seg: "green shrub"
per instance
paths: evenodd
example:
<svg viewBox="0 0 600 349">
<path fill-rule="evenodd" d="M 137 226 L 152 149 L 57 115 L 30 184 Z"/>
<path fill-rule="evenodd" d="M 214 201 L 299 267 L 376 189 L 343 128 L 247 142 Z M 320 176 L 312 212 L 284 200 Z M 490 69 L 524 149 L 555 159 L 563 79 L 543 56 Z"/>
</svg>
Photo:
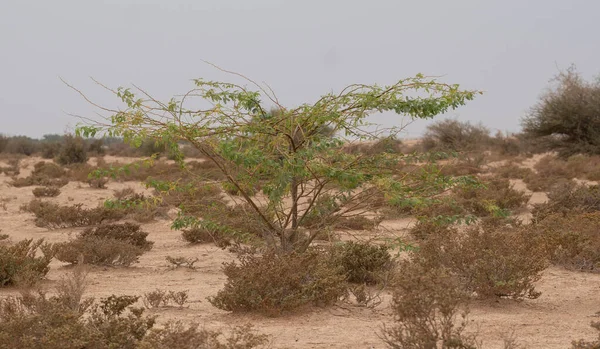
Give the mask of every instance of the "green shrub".
<svg viewBox="0 0 600 349">
<path fill-rule="evenodd" d="M 392 267 L 392 260 L 387 246 L 379 246 L 368 243 L 350 241 L 340 244 L 336 249 L 337 260 L 335 262 L 341 266 L 348 282 L 372 285 L 382 281 L 386 272 Z"/>
<path fill-rule="evenodd" d="M 262 255 L 248 254 L 240 256 L 239 264 L 232 262 L 224 264 L 224 272 L 227 277 L 227 281 L 223 289 L 215 296 L 209 298 L 210 303 L 220 309 L 237 312 L 242 311 L 256 311 L 271 315 L 277 315 L 286 311 L 290 311 L 307 304 L 326 305 L 334 303 L 346 293 L 345 279 L 339 267 L 331 263 L 331 257 L 317 251 L 312 250 L 301 254 L 278 254 L 274 252 L 267 252 Z"/>
<path fill-rule="evenodd" d="M 49 264 L 53 256 L 43 244 L 43 240 L 34 241 L 33 239 L 29 239 L 20 241 L 14 244 L 0 244 L 0 287 L 8 286 L 12 286 L 18 283 L 32 284 L 44 277 L 49 272 Z M 43 257 L 37 255 L 38 248 L 42 248 L 44 252 Z"/>
</svg>

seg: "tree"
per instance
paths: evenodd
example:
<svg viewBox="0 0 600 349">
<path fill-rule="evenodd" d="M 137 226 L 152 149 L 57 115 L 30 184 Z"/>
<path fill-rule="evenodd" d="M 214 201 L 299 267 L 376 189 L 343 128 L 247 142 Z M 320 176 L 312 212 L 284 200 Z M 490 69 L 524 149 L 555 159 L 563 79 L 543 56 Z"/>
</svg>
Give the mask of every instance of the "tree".
<svg viewBox="0 0 600 349">
<path fill-rule="evenodd" d="M 78 126 L 78 133 L 89 137 L 101 132 L 111 137 L 120 136 L 128 143 L 138 146 L 147 138 L 161 140 L 180 161 L 178 141 L 186 141 L 198 150 L 223 173 L 228 187 L 236 190 L 253 217 L 259 222 L 262 236 L 269 246 L 286 251 L 306 249 L 319 232 L 332 226 L 337 219 L 359 215 L 372 210 L 377 199 L 384 198 L 397 203 L 412 202 L 455 184 L 459 179 L 442 178 L 439 173 L 427 176 L 420 172 L 413 180 L 397 171 L 399 161 L 410 160 L 407 155 L 386 153 L 366 156 L 341 151 L 347 141 L 366 141 L 395 136 L 401 129 L 393 126 L 375 133 L 367 119 L 369 115 L 378 112 L 390 112 L 425 119 L 458 107 L 475 97 L 480 92 L 460 90 L 458 85 L 449 85 L 421 75 L 386 86 L 356 84 L 348 86 L 338 93 L 326 94 L 313 103 L 291 108 L 283 107 L 270 88 L 261 86 L 238 74 L 232 73 L 245 79 L 255 90 L 237 84 L 196 79 L 194 88 L 181 97 L 162 102 L 140 88 L 112 90 L 127 106 L 122 110 L 103 109 L 113 114 L 104 121 Z M 191 225 L 227 226 L 227 222 L 182 215 L 173 225 L 178 228 Z M 263 98 L 275 106 L 270 112 L 266 109 Z"/>
<path fill-rule="evenodd" d="M 559 73 L 554 80 L 556 84 L 542 95 L 538 103 L 532 107 L 528 115 L 523 119 L 522 124 L 525 134 L 544 143 L 552 149 L 557 149 L 563 157 L 579 153 L 585 153 L 600 154 L 600 79 L 590 82 L 584 80 L 573 66 L 567 70 Z"/>
</svg>

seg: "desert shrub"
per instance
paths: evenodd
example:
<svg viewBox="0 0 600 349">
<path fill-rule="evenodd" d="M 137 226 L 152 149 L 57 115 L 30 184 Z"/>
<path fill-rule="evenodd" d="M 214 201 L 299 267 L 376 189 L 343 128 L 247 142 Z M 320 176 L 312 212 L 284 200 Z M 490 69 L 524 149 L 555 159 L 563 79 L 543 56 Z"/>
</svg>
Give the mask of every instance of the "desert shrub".
<svg viewBox="0 0 600 349">
<path fill-rule="evenodd" d="M 600 225 L 600 211 L 591 213 L 573 214 L 552 214 L 537 224 L 532 227 L 547 242 L 550 253 L 551 261 L 556 264 L 571 269 L 583 271 L 600 272 L 600 234 L 598 234 L 598 228 Z"/>
<path fill-rule="evenodd" d="M 108 183 L 108 179 L 104 177 L 100 177 L 102 178 L 92 178 L 88 179 L 87 183 L 91 188 L 100 189 L 105 189 L 107 188 L 106 185 Z"/>
<path fill-rule="evenodd" d="M 47 186 L 62 187 L 68 183 L 68 179 L 64 178 L 66 171 L 56 164 L 49 162 L 39 162 L 34 165 L 34 168 L 30 176 L 23 178 L 17 178 L 12 180 L 11 185 L 18 187 L 30 186 L 34 185 Z"/>
<path fill-rule="evenodd" d="M 9 142 L 9 138 L 7 136 L 0 134 L 0 153 L 4 152 L 5 149 Z"/>
<path fill-rule="evenodd" d="M 392 259 L 388 251 L 389 247 L 381 245 L 376 245 L 366 242 L 356 242 L 350 241 L 339 244 L 335 250 L 335 263 L 341 266 L 344 274 L 349 282 L 371 285 L 383 281 L 386 273 L 392 268 Z"/>
<path fill-rule="evenodd" d="M 50 202 L 34 199 L 29 203 L 21 206 L 21 210 L 32 213 L 36 216 L 35 225 L 39 227 L 55 228 L 78 227 L 96 225 L 106 221 L 118 220 L 126 214 L 123 210 L 109 209 L 104 207 L 100 207 L 89 209 L 83 208 L 83 204 L 77 204 L 70 206 L 63 206 Z"/>
<path fill-rule="evenodd" d="M 44 142 L 40 142 L 40 146 L 41 156 L 45 159 L 53 159 L 58 155 L 60 151 L 61 145 L 59 142 L 55 142 L 42 141 Z"/>
<path fill-rule="evenodd" d="M 426 265 L 415 262 L 404 261 L 400 263 L 395 281 L 392 304 L 392 309 L 394 316 L 394 324 L 390 327 L 384 327 L 382 338 L 389 348 L 405 349 L 440 348 L 475 349 L 477 347 L 475 337 L 464 333 L 467 323 L 467 297 L 456 278 L 449 272 L 442 268 L 431 268 Z"/>
<path fill-rule="evenodd" d="M 502 179 L 492 179 L 487 181 L 481 182 L 483 186 L 473 187 L 467 187 L 463 186 L 455 189 L 453 195 L 461 206 L 465 207 L 468 212 L 480 217 L 489 216 L 503 216 L 523 207 L 529 201 L 529 196 L 522 192 L 514 189 L 508 180 Z"/>
<path fill-rule="evenodd" d="M 142 223 L 151 221 L 158 215 L 163 214 L 167 207 L 161 204 L 160 198 L 147 197 L 142 194 L 134 193 L 129 196 L 122 197 L 121 199 L 108 199 L 104 201 L 104 209 L 117 210 L 119 211 L 124 215 L 137 221 Z"/>
<path fill-rule="evenodd" d="M 339 267 L 331 263 L 331 257 L 319 251 L 311 250 L 304 253 L 279 254 L 274 252 L 267 252 L 261 255 L 251 254 L 240 255 L 239 264 L 235 262 L 225 263 L 223 270 L 227 277 L 227 281 L 223 289 L 218 292 L 216 296 L 209 298 L 210 303 L 220 309 L 237 312 L 242 311 L 256 311 L 272 315 L 277 315 L 286 311 L 290 311 L 307 304 L 328 305 L 335 302 L 346 293 L 345 278 Z"/>
<path fill-rule="evenodd" d="M 446 120 L 437 121 L 427 126 L 427 128 L 422 138 L 422 145 L 426 151 L 435 150 L 458 151 L 464 151 L 480 149 L 490 142 L 489 130 L 481 125 L 473 125 L 468 122 L 463 122 L 451 119 L 444 119 Z"/>
<path fill-rule="evenodd" d="M 185 325 L 181 322 L 168 322 L 160 327 L 156 327 L 156 316 L 144 316 L 144 309 L 131 306 L 140 298 L 133 296 L 111 296 L 96 302 L 92 299 L 83 299 L 82 279 L 66 280 L 68 288 L 59 285 L 56 296 L 47 297 L 43 291 L 38 294 L 25 293 L 21 296 L 0 299 L 0 349 L 16 349 L 78 349 L 82 348 L 99 349 L 171 349 L 175 348 L 188 349 L 204 348 L 209 349 L 250 349 L 267 344 L 269 337 L 255 333 L 250 325 L 234 327 L 228 336 L 219 331 L 211 331 L 199 328 L 197 324 Z"/>
<path fill-rule="evenodd" d="M 566 71 L 560 73 L 555 79 L 556 85 L 543 94 L 537 104 L 532 107 L 529 113 L 522 122 L 524 133 L 530 137 L 539 140 L 543 140 L 548 148 L 557 150 L 563 158 L 577 153 L 600 154 L 600 81 L 596 80 L 589 82 L 585 81 L 575 69 L 572 67 Z"/>
<path fill-rule="evenodd" d="M 347 217 L 340 217 L 334 224 L 335 228 L 343 230 L 371 230 L 375 228 L 381 221 L 379 218 L 371 219 L 364 216 L 358 215 Z"/>
<path fill-rule="evenodd" d="M 14 158 L 10 158 L 6 161 L 8 162 L 8 166 L 4 167 L 0 167 L 0 173 L 4 173 L 8 176 L 17 176 L 20 172 L 19 163 L 20 165 L 20 158 L 18 157 L 12 157 Z"/>
<path fill-rule="evenodd" d="M 523 153 L 526 149 L 526 145 L 524 145 L 523 139 L 517 135 L 513 135 L 504 133 L 498 131 L 494 137 L 490 141 L 494 150 L 495 150 L 501 155 L 516 156 Z"/>
<path fill-rule="evenodd" d="M 228 236 L 218 229 L 211 229 L 207 227 L 193 227 L 195 228 L 185 229 L 182 232 L 182 236 L 184 240 L 190 243 L 194 244 L 209 243 L 213 242 L 219 247 L 223 248 L 232 244 Z"/>
<path fill-rule="evenodd" d="M 55 256 L 58 260 L 69 263 L 74 264 L 80 263 L 82 257 L 84 263 L 98 265 L 128 266 L 137 261 L 140 255 L 152 248 L 153 242 L 146 240 L 148 233 L 141 231 L 139 225 L 128 223 L 123 224 L 115 224 L 105 225 L 92 229 L 87 229 L 71 241 L 63 243 L 59 243 L 55 245 Z"/>
<path fill-rule="evenodd" d="M 89 142 L 88 148 L 88 152 L 95 154 L 97 156 L 101 156 L 105 154 L 104 144 L 103 139 L 94 139 Z"/>
<path fill-rule="evenodd" d="M 596 349 L 600 348 L 600 322 L 596 321 L 591 322 L 591 327 L 598 331 L 598 338 L 595 340 L 590 342 L 585 340 L 579 339 L 581 340 L 573 341 L 572 344 L 571 349 Z"/>
<path fill-rule="evenodd" d="M 479 224 L 467 227 L 464 232 L 460 232 L 454 227 L 449 227 L 440 234 L 433 235 L 419 245 L 420 249 L 413 256 L 422 263 L 445 268 L 451 272 L 460 280 L 464 288 L 470 293 L 474 292 L 479 297 L 507 297 L 515 299 L 526 298 L 535 298 L 539 297 L 539 292 L 535 291 L 534 284 L 540 278 L 540 274 L 547 266 L 547 251 L 543 240 L 535 234 L 527 231 L 527 227 L 521 227 L 514 221 L 498 218 L 488 219 Z"/>
<path fill-rule="evenodd" d="M 600 211 L 600 186 L 595 186 L 579 185 L 572 182 L 566 182 L 559 185 L 554 186 L 552 190 L 548 193 L 548 202 L 541 204 L 535 205 L 532 211 L 534 220 L 539 221 L 552 214 L 557 213 L 565 214 L 575 212 L 582 213 L 589 212 Z"/>
<path fill-rule="evenodd" d="M 81 137 L 77 137 L 70 135 L 64 135 L 60 150 L 56 158 L 56 162 L 62 165 L 66 165 L 78 163 L 85 163 L 88 159 L 85 142 Z"/>
<path fill-rule="evenodd" d="M 34 241 L 33 239 L 29 239 L 20 241 L 14 244 L 0 244 L 0 287 L 11 286 L 20 283 L 32 284 L 44 277 L 49 272 L 49 264 L 53 256 L 48 249 L 43 248 L 44 256 L 37 256 L 37 250 L 44 246 L 43 240 Z"/>
<path fill-rule="evenodd" d="M 124 223 L 118 224 L 107 224 L 101 225 L 95 228 L 89 228 L 83 231 L 80 235 L 81 238 L 89 238 L 112 239 L 122 241 L 140 248 L 146 251 L 150 250 L 153 244 L 154 243 L 146 240 L 148 233 L 141 230 L 140 224 Z"/>
<path fill-rule="evenodd" d="M 61 192 L 59 188 L 55 187 L 49 187 L 45 186 L 47 187 L 38 187 L 33 189 L 32 192 L 35 197 L 54 197 L 58 196 Z"/>
<path fill-rule="evenodd" d="M 460 157 L 451 159 L 440 165 L 440 173 L 446 176 L 465 176 L 478 174 L 484 171 L 483 165 L 485 164 L 486 158 L 483 153 L 476 153 L 472 154 L 461 154 Z"/>
<path fill-rule="evenodd" d="M 136 194 L 133 188 L 129 187 L 127 187 L 122 189 L 113 191 L 113 196 L 118 200 L 122 200 L 132 196 Z"/>
<path fill-rule="evenodd" d="M 249 349 L 257 347 L 261 347 L 268 344 L 268 337 L 254 332 L 252 326 L 248 325 L 234 327 L 228 337 L 219 331 L 211 331 L 204 329 L 199 329 L 198 324 L 185 325 L 181 322 L 168 322 L 161 328 L 153 328 L 139 345 L 138 349 L 195 349 L 199 348 L 214 349 Z"/>
<path fill-rule="evenodd" d="M 37 152 L 38 150 L 38 142 L 35 140 L 25 136 L 17 136 L 8 138 L 8 142 L 5 147 L 4 150 L 5 153 L 18 154 L 29 156 Z"/>
<path fill-rule="evenodd" d="M 522 167 L 512 162 L 509 162 L 504 165 L 493 168 L 493 172 L 497 177 L 507 179 L 520 179 L 524 180 L 529 177 L 533 175 L 534 173 L 530 168 Z"/>
</svg>

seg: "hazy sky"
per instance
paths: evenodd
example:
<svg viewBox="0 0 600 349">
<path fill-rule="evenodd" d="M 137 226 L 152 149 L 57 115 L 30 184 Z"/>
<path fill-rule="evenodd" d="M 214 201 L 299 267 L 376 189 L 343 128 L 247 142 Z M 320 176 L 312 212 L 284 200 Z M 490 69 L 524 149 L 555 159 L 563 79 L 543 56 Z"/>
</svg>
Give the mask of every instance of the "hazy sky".
<svg viewBox="0 0 600 349">
<path fill-rule="evenodd" d="M 415 74 L 442 75 L 445 82 L 461 84 L 464 88 L 485 90 L 485 95 L 448 115 L 463 120 L 480 121 L 493 130 L 518 131 L 520 119 L 541 93 L 552 76 L 573 62 L 588 79 L 600 73 L 600 0 L 506 0 L 500 1 L 466 0 L 311 1 L 241 0 L 116 0 L 112 1 L 66 0 L 0 0 L 0 133 L 38 137 L 48 133 L 63 133 L 78 122 L 67 113 L 93 116 L 94 109 L 60 81 L 61 77 L 86 92 L 90 97 L 108 106 L 118 106 L 117 100 L 90 82 L 91 76 L 112 87 L 125 86 L 133 82 L 165 100 L 192 87 L 190 79 L 199 77 L 227 80 L 228 76 L 203 63 L 202 58 L 269 84 L 283 103 L 292 106 L 316 100 L 320 95 L 352 83 L 390 83 Z M 407 136 L 419 135 L 425 125 L 421 123 L 410 126 Z M 377 119 L 390 126 L 399 120 L 396 115 L 385 115 Z"/>
</svg>

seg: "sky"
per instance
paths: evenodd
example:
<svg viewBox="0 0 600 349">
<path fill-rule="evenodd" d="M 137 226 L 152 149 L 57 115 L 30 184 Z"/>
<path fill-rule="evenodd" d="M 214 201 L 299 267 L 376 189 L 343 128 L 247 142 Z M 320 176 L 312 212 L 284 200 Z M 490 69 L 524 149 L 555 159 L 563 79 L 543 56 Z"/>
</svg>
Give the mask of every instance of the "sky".
<svg viewBox="0 0 600 349">
<path fill-rule="evenodd" d="M 344 0 L 195 0 L 115 0 L 111 1 L 67 0 L 12 1 L 0 0 L 0 134 L 36 136 L 72 131 L 79 121 L 72 114 L 94 117 L 97 110 L 61 81 L 63 79 L 103 106 L 116 107 L 120 101 L 92 82 L 91 77 L 110 87 L 137 85 L 165 101 L 190 89 L 194 78 L 229 81 L 231 77 L 203 62 L 208 61 L 266 83 L 273 89 L 283 104 L 291 107 L 317 100 L 322 94 L 339 90 L 351 83 L 389 84 L 418 73 L 437 76 L 444 82 L 460 84 L 463 88 L 481 90 L 485 93 L 467 105 L 438 118 L 448 117 L 483 124 L 493 131 L 514 132 L 520 130 L 520 120 L 548 86 L 553 75 L 574 63 L 585 78 L 591 79 L 600 73 L 600 20 L 600 1 L 590 0 L 420 0 Z M 395 114 L 382 114 L 372 120 L 387 126 L 397 125 L 403 119 Z M 407 128 L 402 137 L 411 138 L 421 134 L 428 122 L 416 122 Z"/>
</svg>

